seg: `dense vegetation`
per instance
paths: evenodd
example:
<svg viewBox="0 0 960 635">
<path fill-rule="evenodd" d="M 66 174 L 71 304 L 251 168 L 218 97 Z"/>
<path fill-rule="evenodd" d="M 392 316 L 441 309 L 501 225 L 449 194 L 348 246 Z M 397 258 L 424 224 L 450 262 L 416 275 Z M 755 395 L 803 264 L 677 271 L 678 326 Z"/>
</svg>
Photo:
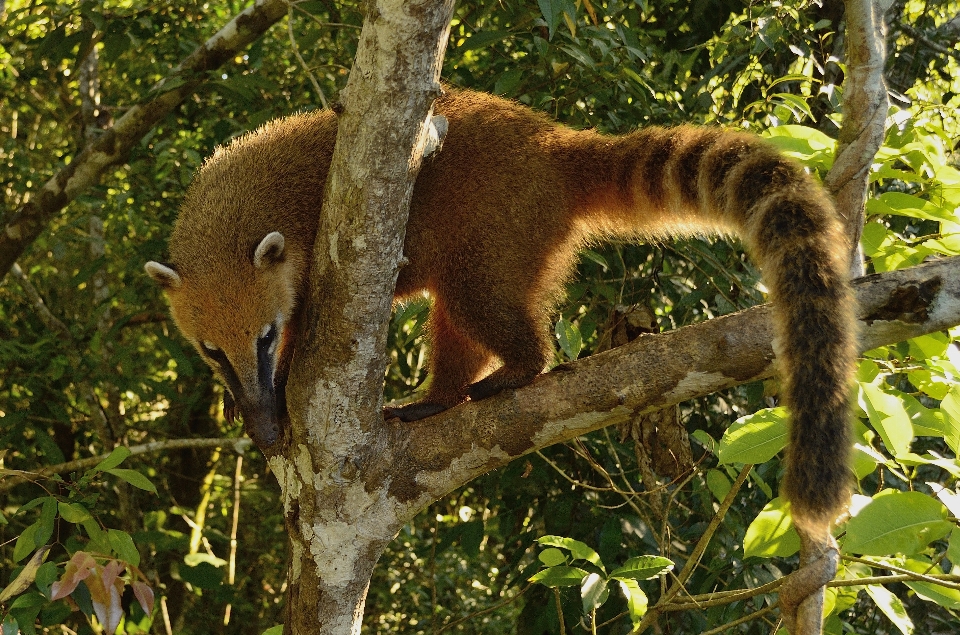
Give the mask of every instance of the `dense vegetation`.
<svg viewBox="0 0 960 635">
<path fill-rule="evenodd" d="M 65 207 L 0 284 L 0 579 L 3 632 L 102 633 L 102 623 L 120 620 L 122 633 L 261 633 L 278 622 L 284 591 L 286 548 L 277 484 L 261 456 L 221 414 L 222 389 L 168 319 L 161 294 L 141 270 L 145 260 L 161 259 L 180 199 L 199 163 L 217 146 L 277 115 L 326 106 L 345 83 L 360 27 L 358 2 L 292 2 L 288 18 L 214 72 L 91 188 Z M 784 511 L 776 495 L 781 456 L 747 454 L 729 436 L 718 459 L 718 443 L 732 421 L 777 403 L 777 383 L 768 380 L 682 405 L 662 421 L 680 420 L 693 437 L 693 472 L 681 461 L 651 459 L 641 442 L 643 423 L 600 432 L 516 462 L 435 503 L 402 531 L 381 561 L 367 599 L 365 625 L 369 633 L 492 633 L 629 632 L 643 592 L 654 601 L 665 582 L 648 581 L 581 596 L 580 577 L 564 588 L 527 582 L 538 571 L 564 566 L 599 576 L 595 555 L 609 571 L 643 554 L 684 562 L 745 464 L 754 463 L 685 589 L 691 594 L 761 586 L 796 566 L 794 537 L 780 526 Z M 442 75 L 448 83 L 508 95 L 571 125 L 618 133 L 644 125 L 689 122 L 747 128 L 767 136 L 822 175 L 829 168 L 839 124 L 843 73 L 841 2 L 748 4 L 738 0 L 591 1 L 460 2 Z M 5 222 L 51 178 L 133 106 L 154 99 L 156 84 L 245 5 L 241 2 L 111 0 L 70 2 L 10 0 L 0 4 L 0 220 Z M 869 352 L 860 366 L 856 465 L 862 513 L 849 525 L 840 578 L 877 576 L 893 567 L 931 574 L 960 572 L 958 449 L 960 442 L 960 332 L 956 329 Z M 960 254 L 960 175 L 956 151 L 960 132 L 960 4 L 955 0 L 895 0 L 887 12 L 888 82 L 892 99 L 887 138 L 874 166 L 863 245 L 869 272 L 910 266 L 930 257 Z M 653 316 L 664 331 L 763 302 L 757 271 L 734 243 L 706 238 L 648 245 L 597 245 L 584 252 L 578 275 L 557 315 L 557 363 L 610 346 L 620 306 Z M 913 582 L 830 589 L 829 633 L 947 633 L 956 630 L 960 589 Z M 397 307 L 385 394 L 400 399 L 423 382 L 425 301 Z M 774 594 L 670 614 L 660 622 L 666 633 L 701 633 L 771 604 Z M 739 434 L 777 435 L 783 414 L 770 409 L 742 422 Z M 117 451 L 104 463 L 62 464 L 148 443 L 160 444 L 141 455 Z M 731 632 L 770 633 L 775 612 L 736 626 Z M 179 440 L 212 438 L 226 443 L 180 444 Z"/>
</svg>

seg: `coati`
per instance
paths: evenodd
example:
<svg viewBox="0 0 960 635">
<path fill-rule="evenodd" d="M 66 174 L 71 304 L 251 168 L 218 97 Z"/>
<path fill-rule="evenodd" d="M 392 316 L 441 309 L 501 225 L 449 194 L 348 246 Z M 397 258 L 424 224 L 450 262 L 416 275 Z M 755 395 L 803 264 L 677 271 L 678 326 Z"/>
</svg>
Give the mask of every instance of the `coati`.
<svg viewBox="0 0 960 635">
<path fill-rule="evenodd" d="M 700 127 L 646 128 L 620 137 L 569 129 L 518 103 L 475 91 L 449 90 L 435 102 L 435 113 L 445 116 L 450 125 L 441 150 L 425 160 L 412 199 L 404 249 L 409 264 L 400 270 L 396 299 L 428 291 L 433 300 L 428 327 L 431 341 L 430 386 L 423 401 L 387 412 L 404 420 L 420 419 L 459 404 L 527 384 L 543 370 L 551 353 L 550 312 L 583 244 L 606 236 L 645 239 L 712 233 L 739 235 L 761 268 L 775 308 L 785 398 L 793 417 L 786 488 L 796 518 L 821 528 L 829 525 L 848 498 L 848 396 L 855 354 L 854 303 L 847 277 L 850 245 L 828 195 L 803 169 L 751 134 Z M 248 433 L 261 445 L 276 442 L 288 366 L 296 343 L 292 339 L 305 290 L 325 184 L 338 126 L 335 113 L 324 111 L 281 118 L 218 149 L 202 166 L 188 190 L 170 240 L 168 263 L 148 262 L 145 271 L 165 289 L 175 322 L 228 387 L 227 416 L 240 409 Z"/>
</svg>

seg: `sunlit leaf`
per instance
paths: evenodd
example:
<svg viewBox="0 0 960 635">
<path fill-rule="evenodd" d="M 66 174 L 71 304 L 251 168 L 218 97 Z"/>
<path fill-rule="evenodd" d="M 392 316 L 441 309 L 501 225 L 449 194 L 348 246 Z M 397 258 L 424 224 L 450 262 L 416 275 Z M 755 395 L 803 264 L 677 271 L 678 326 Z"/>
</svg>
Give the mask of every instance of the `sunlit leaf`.
<svg viewBox="0 0 960 635">
<path fill-rule="evenodd" d="M 648 599 L 644 592 L 641 590 L 637 581 L 633 579 L 618 579 L 621 590 L 626 598 L 631 621 L 636 626 L 640 622 L 647 611 L 648 605 Z"/>
<path fill-rule="evenodd" d="M 131 451 L 126 446 L 118 446 L 102 461 L 89 471 L 92 473 L 96 473 L 109 470 L 115 468 L 131 455 Z"/>
<path fill-rule="evenodd" d="M 552 546 L 570 551 L 573 558 L 588 561 L 605 571 L 603 564 L 597 552 L 584 543 L 580 541 L 565 537 L 550 535 L 539 537 L 537 542 L 542 545 Z"/>
<path fill-rule="evenodd" d="M 535 582 L 551 588 L 570 586 L 578 586 L 587 574 L 585 570 L 575 567 L 562 565 L 545 569 L 540 571 L 528 579 L 531 582 Z"/>
<path fill-rule="evenodd" d="M 609 577 L 622 580 L 628 579 L 643 580 L 651 579 L 664 574 L 673 569 L 674 563 L 665 557 L 645 555 L 628 559 L 622 566 L 617 568 L 611 572 Z"/>
<path fill-rule="evenodd" d="M 50 546 L 44 545 L 34 553 L 34 554 L 26 563 L 14 580 L 7 585 L 0 594 L 0 604 L 5 604 L 13 597 L 27 590 L 34 581 L 38 571 L 43 563 Z"/>
<path fill-rule="evenodd" d="M 785 500 L 778 497 L 768 503 L 747 529 L 744 539 L 744 556 L 749 557 L 753 556 L 766 557 L 780 556 L 784 557 L 789 556 L 797 552 L 800 547 L 800 541 L 793 525 L 792 519 L 789 513 L 789 505 Z"/>
<path fill-rule="evenodd" d="M 869 585 L 865 587 L 867 593 L 887 618 L 905 635 L 911 635 L 914 631 L 914 626 L 903 605 L 900 599 L 884 587 L 880 585 Z"/>
<path fill-rule="evenodd" d="M 598 608 L 605 602 L 609 595 L 608 582 L 597 573 L 590 573 L 581 580 L 581 597 L 583 610 L 586 615 Z"/>
<path fill-rule="evenodd" d="M 914 435 L 911 420 L 904 409 L 901 401 L 895 396 L 885 392 L 876 385 L 861 383 L 861 405 L 867 413 L 871 423 L 880 435 L 886 447 L 894 456 L 907 453 Z"/>
<path fill-rule="evenodd" d="M 931 542 L 947 535 L 954 526 L 946 521 L 948 511 L 938 500 L 919 492 L 900 492 L 892 490 L 886 490 L 873 497 L 872 501 L 846 523 L 846 537 L 841 546 L 842 552 L 881 556 L 898 553 L 913 554 L 922 550 Z"/>
<path fill-rule="evenodd" d="M 763 410 L 740 419 L 730 426 L 721 439 L 718 456 L 721 464 L 740 463 L 758 464 L 768 461 L 785 447 L 788 439 L 787 413 L 785 408 L 773 408 Z"/>
</svg>

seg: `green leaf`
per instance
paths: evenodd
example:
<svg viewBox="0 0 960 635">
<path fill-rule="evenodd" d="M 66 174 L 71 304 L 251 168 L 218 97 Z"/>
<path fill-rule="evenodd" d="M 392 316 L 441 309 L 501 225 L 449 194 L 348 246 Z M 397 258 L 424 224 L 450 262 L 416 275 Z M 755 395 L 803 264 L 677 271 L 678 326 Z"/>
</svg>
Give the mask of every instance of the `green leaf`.
<svg viewBox="0 0 960 635">
<path fill-rule="evenodd" d="M 28 527 L 18 536 L 13 553 L 13 562 L 18 562 L 34 551 L 35 547 L 39 546 L 35 541 L 35 537 L 40 527 L 39 520 Z"/>
<path fill-rule="evenodd" d="M 888 394 L 875 385 L 861 383 L 861 405 L 868 414 L 870 422 L 880 435 L 887 449 L 895 456 L 909 452 L 911 442 L 914 435 L 912 423 L 901 402 L 895 395 Z"/>
<path fill-rule="evenodd" d="M 714 469 L 709 469 L 706 475 L 706 479 L 707 485 L 711 492 L 718 501 L 723 501 L 730 489 L 732 485 L 730 480 L 722 471 Z"/>
<path fill-rule="evenodd" d="M 181 579 L 202 589 L 213 589 L 221 586 L 224 576 L 224 571 L 206 562 L 202 562 L 195 566 L 181 566 L 178 570 Z"/>
<path fill-rule="evenodd" d="M 575 567 L 562 565 L 543 569 L 527 580 L 552 588 L 570 586 L 578 586 L 587 574 L 585 570 Z"/>
<path fill-rule="evenodd" d="M 114 469 L 105 470 L 109 473 L 140 489 L 149 491 L 155 494 L 157 493 L 156 487 L 142 474 L 135 470 L 114 468 Z"/>
<path fill-rule="evenodd" d="M 68 522 L 75 524 L 84 522 L 92 517 L 86 507 L 79 503 L 60 502 L 58 505 L 58 511 L 61 517 Z"/>
<path fill-rule="evenodd" d="M 204 563 L 218 568 L 227 565 L 227 561 L 207 553 L 191 553 L 184 556 L 184 562 L 188 565 L 192 567 L 198 566 L 199 564 Z"/>
<path fill-rule="evenodd" d="M 944 439 L 955 455 L 960 455 L 960 384 L 955 384 L 943 398 L 940 405 L 940 409 L 945 416 L 944 427 Z"/>
<path fill-rule="evenodd" d="M 866 212 L 871 215 L 896 215 L 941 222 L 957 222 L 952 210 L 945 209 L 915 196 L 899 192 L 886 192 L 878 197 L 870 199 L 866 202 Z"/>
<path fill-rule="evenodd" d="M 644 592 L 641 590 L 637 581 L 633 579 L 619 579 L 618 581 L 622 592 L 626 598 L 631 621 L 635 627 L 638 625 L 647 611 L 648 605 L 648 599 Z"/>
<path fill-rule="evenodd" d="M 131 451 L 125 446 L 118 446 L 102 461 L 93 468 L 87 472 L 88 475 L 110 470 L 110 469 L 115 468 L 127 458 L 131 455 Z"/>
<path fill-rule="evenodd" d="M 483 30 L 473 34 L 462 43 L 457 49 L 458 52 L 484 48 L 491 44 L 501 42 L 511 37 L 511 35 L 508 31 L 492 30 Z"/>
<path fill-rule="evenodd" d="M 885 490 L 878 494 L 852 518 L 847 523 L 846 536 L 841 548 L 842 552 L 879 556 L 901 553 L 908 555 L 920 552 L 931 542 L 947 535 L 954 526 L 946 521 L 948 511 L 939 501 L 919 492 L 900 492 L 893 490 Z"/>
<path fill-rule="evenodd" d="M 867 593 L 888 619 L 905 635 L 911 635 L 914 631 L 914 626 L 906 612 L 900 599 L 884 587 L 880 585 L 869 585 L 865 587 Z"/>
<path fill-rule="evenodd" d="M 608 581 L 596 573 L 591 573 L 584 577 L 581 583 L 581 597 L 584 614 L 588 614 L 601 606 L 609 596 Z"/>
<path fill-rule="evenodd" d="M 718 457 L 720 464 L 743 463 L 757 464 L 768 461 L 786 446 L 788 438 L 787 413 L 784 407 L 763 410 L 737 420 L 724 434 L 720 442 Z"/>
<path fill-rule="evenodd" d="M 610 578 L 621 580 L 631 579 L 638 580 L 645 580 L 654 578 L 663 575 L 674 568 L 674 563 L 665 557 L 645 555 L 628 559 L 623 565 L 610 573 Z"/>
<path fill-rule="evenodd" d="M 140 563 L 140 555 L 131 536 L 127 533 L 120 530 L 112 529 L 108 529 L 108 539 L 113 552 L 118 556 L 118 559 L 135 567 L 138 567 Z"/>
<path fill-rule="evenodd" d="M 578 357 L 582 348 L 582 337 L 577 326 L 564 318 L 562 318 L 556 323 L 555 333 L 562 350 L 570 360 L 576 360 Z"/>
<path fill-rule="evenodd" d="M 757 557 L 789 556 L 799 551 L 800 545 L 799 537 L 794 528 L 792 518 L 789 513 L 789 504 L 783 499 L 778 497 L 768 503 L 747 529 L 744 539 L 744 557 L 759 556 Z"/>
<path fill-rule="evenodd" d="M 6 605 L 10 599 L 22 593 L 27 590 L 37 577 L 41 568 L 46 564 L 50 564 L 55 568 L 54 563 L 44 563 L 45 556 L 49 550 L 49 546 L 44 546 L 36 551 L 29 561 L 23 566 L 18 574 L 0 593 L 0 605 Z"/>
<path fill-rule="evenodd" d="M 562 8 L 562 4 L 561 0 L 538 0 L 538 5 L 545 20 L 548 28 L 548 39 L 552 39 L 554 33 L 561 19 Z"/>
<path fill-rule="evenodd" d="M 950 609 L 960 609 L 960 590 L 945 587 L 931 583 L 915 581 L 908 581 L 904 583 L 923 599 L 940 605 Z M 929 573 L 933 565 L 929 560 L 911 558 L 902 563 L 903 567 L 913 572 L 924 574 Z"/>
<path fill-rule="evenodd" d="M 39 526 L 35 535 L 34 540 L 37 546 L 47 543 L 53 534 L 57 511 L 57 500 L 53 497 L 45 497 L 39 520 L 38 522 Z"/>
<path fill-rule="evenodd" d="M 907 341 L 908 347 L 911 357 L 918 360 L 943 357 L 951 343 L 950 339 L 946 334 L 937 332 L 921 336 L 915 337 Z"/>
<path fill-rule="evenodd" d="M 871 258 L 880 252 L 880 250 L 890 233 L 886 227 L 877 222 L 869 222 L 864 225 L 861 237 L 861 243 L 865 255 Z"/>
<path fill-rule="evenodd" d="M 281 624 L 270 628 L 264 631 L 262 635 L 282 635 L 284 626 Z"/>
<path fill-rule="evenodd" d="M 538 559 L 545 565 L 549 567 L 557 566 L 566 562 L 566 557 L 560 549 L 553 548 L 549 548 L 540 552 Z"/>
<path fill-rule="evenodd" d="M 960 566 L 960 528 L 953 528 L 948 544 L 947 557 L 954 566 Z"/>
<path fill-rule="evenodd" d="M 549 535 L 538 538 L 537 542 L 542 545 L 552 546 L 570 551 L 574 559 L 579 559 L 588 561 L 605 571 L 603 564 L 597 552 L 584 543 L 570 538 L 552 535 Z"/>
</svg>

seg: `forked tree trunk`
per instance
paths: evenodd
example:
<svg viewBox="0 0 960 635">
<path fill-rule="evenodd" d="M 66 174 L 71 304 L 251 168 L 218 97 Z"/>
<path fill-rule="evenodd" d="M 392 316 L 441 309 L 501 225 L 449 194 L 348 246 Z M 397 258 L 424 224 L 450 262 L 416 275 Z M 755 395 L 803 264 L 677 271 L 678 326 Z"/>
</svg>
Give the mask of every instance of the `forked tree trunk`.
<svg viewBox="0 0 960 635">
<path fill-rule="evenodd" d="M 433 101 L 440 93 L 439 76 L 454 4 L 453 0 L 376 0 L 368 3 L 356 59 L 340 101 L 338 138 L 331 165 L 311 277 L 312 283 L 287 392 L 291 418 L 279 451 L 270 452 L 269 462 L 281 485 L 290 544 L 286 633 L 337 635 L 359 632 L 371 572 L 383 549 L 407 520 L 380 478 L 389 459 L 377 450 L 387 444 L 381 412 L 386 342 L 393 292 L 400 264 L 409 203 L 429 134 L 429 115 Z"/>
</svg>

